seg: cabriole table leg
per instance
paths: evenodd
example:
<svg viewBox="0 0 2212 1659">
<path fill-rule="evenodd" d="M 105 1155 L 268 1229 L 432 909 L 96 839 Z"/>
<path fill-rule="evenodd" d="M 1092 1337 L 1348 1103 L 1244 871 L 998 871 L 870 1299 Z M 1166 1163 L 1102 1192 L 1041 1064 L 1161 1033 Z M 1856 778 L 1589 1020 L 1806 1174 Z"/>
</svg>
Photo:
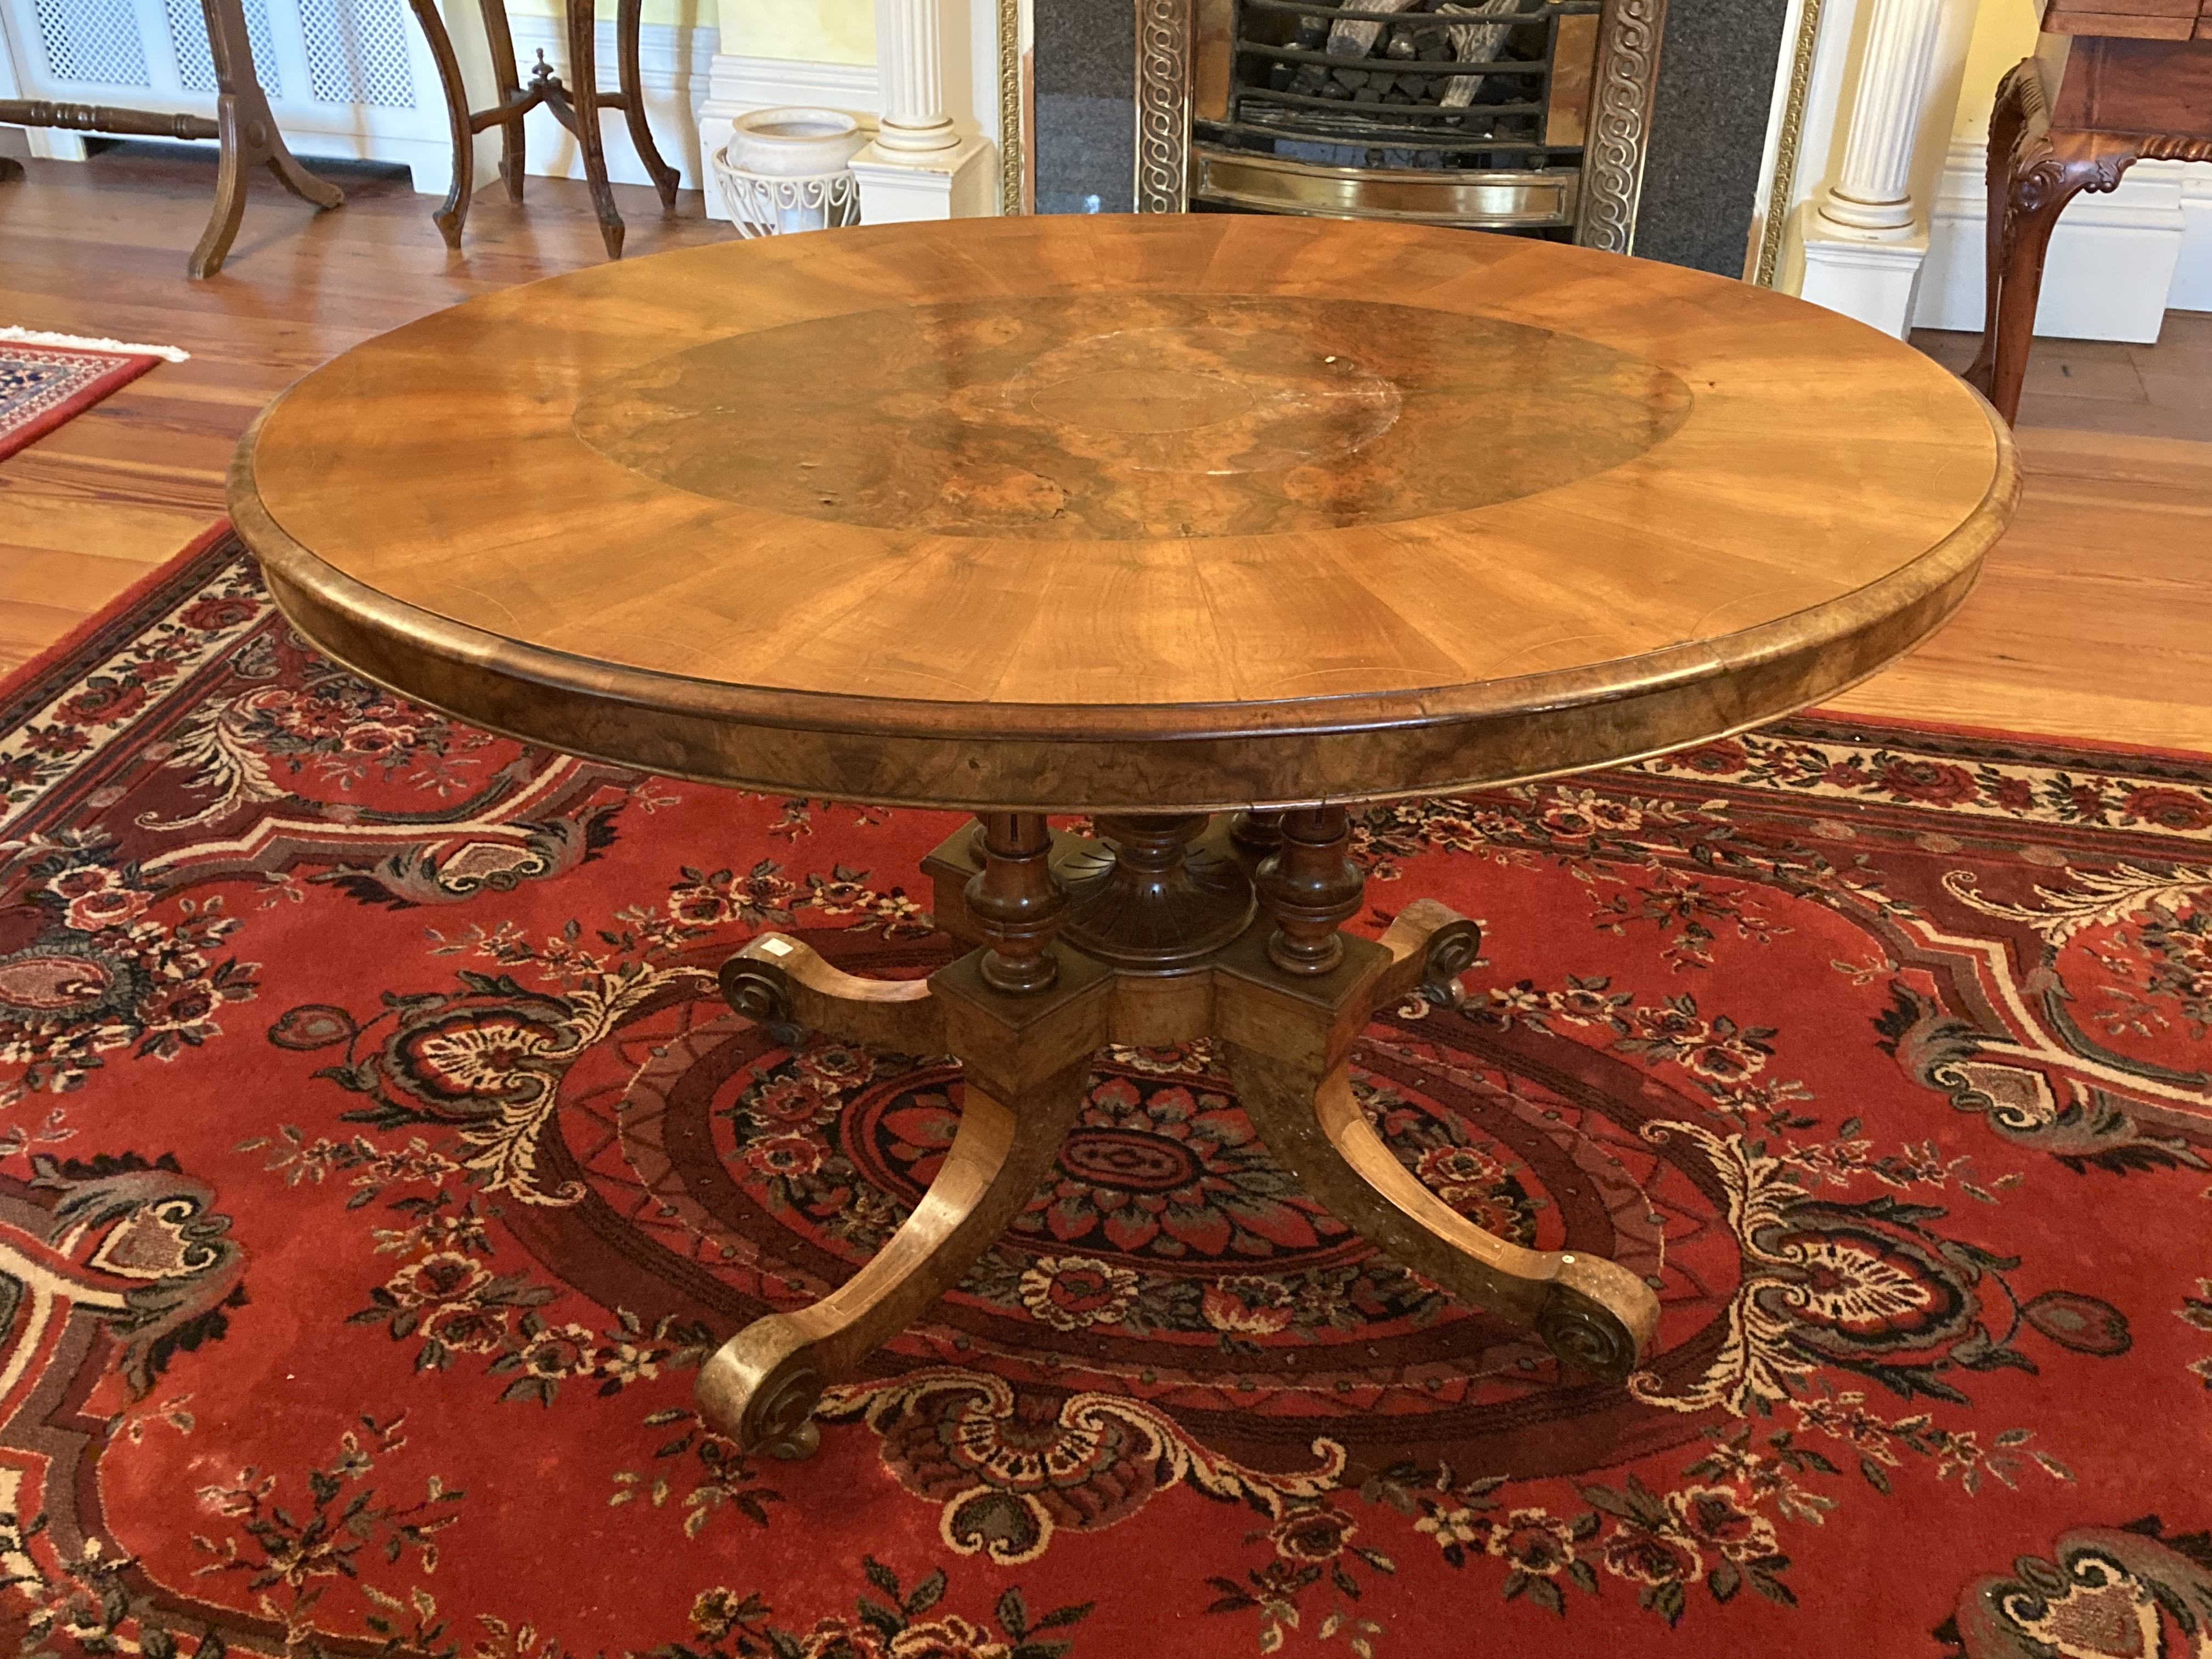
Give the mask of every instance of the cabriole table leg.
<svg viewBox="0 0 2212 1659">
<path fill-rule="evenodd" d="M 1271 1152 L 1324 1207 L 1393 1257 L 1463 1299 L 1534 1331 L 1557 1358 L 1610 1382 L 1630 1376 L 1656 1328 L 1658 1301 L 1644 1281 L 1614 1262 L 1577 1253 L 1529 1251 L 1482 1231 L 1439 1200 L 1400 1163 L 1359 1109 L 1341 1063 L 1318 1077 L 1309 1068 L 1231 1044 L 1227 1055 L 1242 1103 Z"/>
<path fill-rule="evenodd" d="M 799 1026 L 915 1053 L 948 1051 L 961 1061 L 964 1080 L 960 1125 L 939 1175 L 906 1222 L 855 1277 L 809 1308 L 757 1318 L 723 1345 L 702 1370 L 696 1393 L 706 1421 L 749 1450 L 804 1458 L 819 1443 L 811 1415 L 824 1387 L 854 1370 L 866 1354 L 915 1321 L 995 1241 L 1042 1182 L 1081 1103 L 1092 1053 L 1105 1042 L 1110 972 L 1084 957 L 1058 952 L 1052 940 L 1066 904 L 1044 864 L 1049 842 L 1036 814 L 987 816 L 984 864 L 968 901 L 989 943 L 921 983 L 866 981 L 828 966 L 808 945 L 783 935 L 763 935 L 723 969 L 722 985 L 738 1011 L 795 1036 Z M 1018 992 L 1000 988 L 1001 977 L 1039 988 Z"/>
<path fill-rule="evenodd" d="M 1277 925 L 1267 943 L 1265 967 L 1239 965 L 1223 975 L 1215 1012 L 1241 1103 L 1269 1151 L 1326 1209 L 1389 1254 L 1466 1300 L 1535 1331 L 1557 1358 L 1610 1381 L 1632 1372 L 1657 1327 L 1658 1303 L 1647 1285 L 1614 1262 L 1577 1253 L 1528 1251 L 1482 1231 L 1436 1197 L 1398 1160 L 1363 1114 L 1350 1088 L 1346 1062 L 1352 1045 L 1372 1013 L 1418 987 L 1433 1004 L 1457 1001 L 1454 976 L 1475 959 L 1480 930 L 1434 901 L 1416 901 L 1402 912 L 1379 947 L 1336 933 L 1334 923 L 1358 909 L 1364 879 L 1348 857 L 1348 823 L 1341 808 L 1285 813 L 1281 849 L 1261 866 L 1255 885 Z"/>
</svg>

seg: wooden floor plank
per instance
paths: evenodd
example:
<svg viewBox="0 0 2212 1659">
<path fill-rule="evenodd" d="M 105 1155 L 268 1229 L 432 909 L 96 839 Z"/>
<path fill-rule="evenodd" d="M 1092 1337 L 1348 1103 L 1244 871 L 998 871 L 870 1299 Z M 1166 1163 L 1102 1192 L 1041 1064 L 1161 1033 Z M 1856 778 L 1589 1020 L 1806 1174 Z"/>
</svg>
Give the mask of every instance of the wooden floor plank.
<svg viewBox="0 0 2212 1659">
<path fill-rule="evenodd" d="M 89 613 L 176 550 L 178 544 L 172 540 L 163 552 L 148 557 L 0 545 L 0 604 L 10 603 L 69 611 L 80 616 Z"/>
<path fill-rule="evenodd" d="M 185 279 L 182 260 L 203 229 L 212 189 L 212 158 L 157 146 L 119 145 L 82 164 L 31 161 L 23 184 L 0 185 L 0 318 L 27 327 L 183 346 L 191 361 L 162 365 L 0 466 L 0 669 L 21 662 L 187 541 L 222 510 L 223 474 L 236 440 L 265 403 L 294 380 L 359 341 L 477 294 L 599 261 L 605 256 L 586 191 L 567 180 L 531 180 L 532 202 L 520 211 L 491 195 L 473 204 L 467 246 L 452 255 L 428 217 L 436 198 L 416 195 L 396 168 L 329 167 L 349 199 L 338 212 L 318 216 L 265 179 L 254 182 L 243 231 L 222 273 L 204 283 Z M 652 191 L 617 186 L 633 252 L 726 237 L 728 228 L 704 220 L 696 192 L 678 198 L 683 216 L 665 222 Z"/>
<path fill-rule="evenodd" d="M 0 601 L 0 673 L 17 667 L 64 635 L 82 619 L 84 613 L 67 607 L 11 601 Z"/>
<path fill-rule="evenodd" d="M 185 508 L 129 502 L 48 496 L 35 511 L 15 518 L 16 539 L 0 546 L 0 592 L 14 591 L 16 575 L 13 562 L 17 553 L 75 554 L 88 559 L 158 562 L 173 553 L 206 525 L 208 514 L 196 504 Z"/>
</svg>

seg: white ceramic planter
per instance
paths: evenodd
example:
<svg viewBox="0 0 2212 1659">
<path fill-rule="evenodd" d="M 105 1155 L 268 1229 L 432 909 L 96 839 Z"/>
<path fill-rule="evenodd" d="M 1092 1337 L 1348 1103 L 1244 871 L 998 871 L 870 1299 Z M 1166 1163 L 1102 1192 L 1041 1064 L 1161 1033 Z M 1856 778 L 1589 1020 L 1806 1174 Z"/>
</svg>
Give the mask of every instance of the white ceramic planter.
<svg viewBox="0 0 2212 1659">
<path fill-rule="evenodd" d="M 828 109 L 790 107 L 754 111 L 736 118 L 730 146 L 733 164 L 757 174 L 784 177 L 823 175 L 842 170 L 866 140 L 853 117 Z"/>
<path fill-rule="evenodd" d="M 714 156 L 716 173 L 732 217 L 742 236 L 781 234 L 855 223 L 859 216 L 858 186 L 848 164 L 866 139 L 851 117 L 832 110 L 794 107 L 756 111 L 738 118 L 727 150 Z"/>
</svg>

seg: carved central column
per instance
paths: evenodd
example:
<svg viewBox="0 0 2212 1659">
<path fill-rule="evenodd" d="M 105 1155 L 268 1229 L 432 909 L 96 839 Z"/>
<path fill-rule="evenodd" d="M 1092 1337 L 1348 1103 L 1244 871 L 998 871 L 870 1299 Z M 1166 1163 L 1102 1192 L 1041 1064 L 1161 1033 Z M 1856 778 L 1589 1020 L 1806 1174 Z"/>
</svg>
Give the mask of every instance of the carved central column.
<svg viewBox="0 0 2212 1659">
<path fill-rule="evenodd" d="M 1103 815 L 1096 821 L 1098 835 L 1111 846 L 1110 860 L 1089 858 L 1071 866 L 1065 874 L 1071 901 L 1066 937 L 1080 949 L 1103 961 L 1136 970 L 1169 970 L 1201 960 L 1240 934 L 1254 913 L 1253 887 L 1236 861 L 1212 842 L 1193 846 L 1209 825 L 1206 815 Z"/>
</svg>

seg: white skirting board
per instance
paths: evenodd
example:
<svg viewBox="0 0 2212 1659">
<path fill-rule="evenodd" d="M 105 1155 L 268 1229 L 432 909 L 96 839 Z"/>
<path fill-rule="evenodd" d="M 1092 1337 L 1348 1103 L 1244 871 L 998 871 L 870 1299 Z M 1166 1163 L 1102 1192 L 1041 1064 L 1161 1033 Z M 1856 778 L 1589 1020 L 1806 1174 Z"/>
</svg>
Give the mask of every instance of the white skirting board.
<svg viewBox="0 0 2212 1659">
<path fill-rule="evenodd" d="M 2212 312 L 2212 164 L 2185 167 L 2182 204 L 2185 224 L 2183 244 L 2175 279 L 2168 296 L 2169 308 Z"/>
<path fill-rule="evenodd" d="M 2212 308 L 2212 165 L 2144 161 L 2131 169 L 2116 192 L 2078 195 L 2066 209 L 2050 244 L 2035 331 L 2045 337 L 2147 343 L 2156 340 L 2167 308 Z M 1979 144 L 1960 142 L 1952 145 L 1932 216 L 1929 251 L 1912 319 L 1917 326 L 1978 332 L 1983 328 L 1987 196 L 1985 153 Z"/>
</svg>

